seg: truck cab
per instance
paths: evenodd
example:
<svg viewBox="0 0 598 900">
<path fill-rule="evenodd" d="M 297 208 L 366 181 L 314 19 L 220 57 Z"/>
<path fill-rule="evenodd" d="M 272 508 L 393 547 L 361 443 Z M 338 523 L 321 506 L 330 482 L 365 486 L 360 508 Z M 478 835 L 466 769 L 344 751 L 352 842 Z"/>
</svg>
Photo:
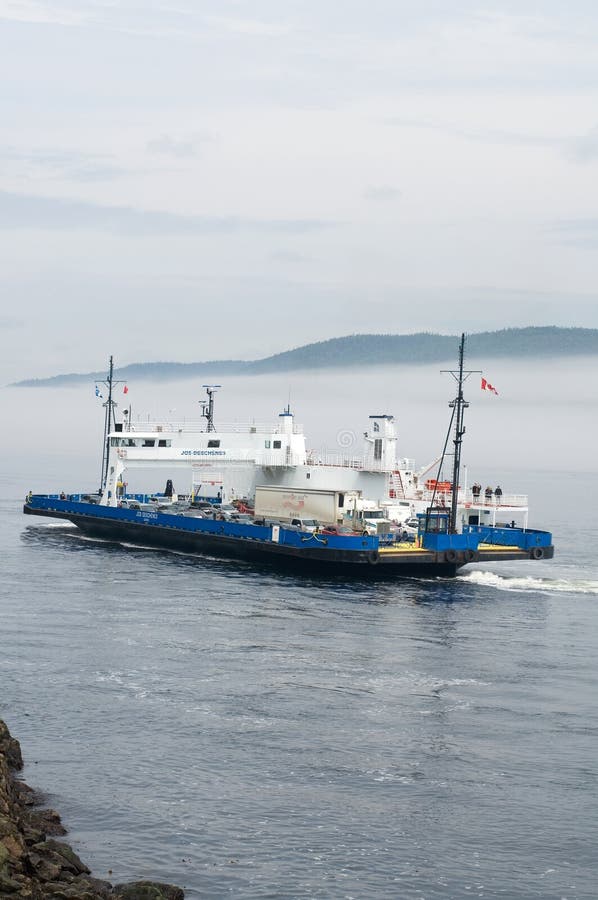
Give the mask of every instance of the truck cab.
<svg viewBox="0 0 598 900">
<path fill-rule="evenodd" d="M 393 524 L 387 517 L 385 510 L 381 508 L 372 508 L 370 509 L 362 509 L 352 510 L 350 516 L 347 517 L 347 522 L 355 531 L 359 531 L 372 535 L 388 535 L 393 529 Z"/>
</svg>

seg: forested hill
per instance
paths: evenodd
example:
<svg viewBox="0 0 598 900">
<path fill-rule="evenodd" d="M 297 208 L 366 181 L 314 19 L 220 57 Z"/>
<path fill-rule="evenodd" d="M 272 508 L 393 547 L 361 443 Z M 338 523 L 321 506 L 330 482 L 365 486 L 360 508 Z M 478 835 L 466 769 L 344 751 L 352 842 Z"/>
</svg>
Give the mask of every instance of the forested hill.
<svg viewBox="0 0 598 900">
<path fill-rule="evenodd" d="M 303 346 L 254 361 L 224 360 L 191 363 L 153 362 L 131 364 L 115 370 L 115 378 L 131 380 L 169 380 L 175 378 L 206 377 L 306 370 L 362 367 L 389 364 L 414 364 L 456 362 L 459 335 L 442 335 L 425 332 L 414 334 L 366 334 L 345 336 Z M 547 327 L 510 328 L 498 331 L 474 333 L 467 336 L 466 355 L 468 360 L 501 357 L 516 358 L 598 355 L 598 329 Z M 64 386 L 106 378 L 106 369 L 94 372 L 56 375 L 48 378 L 28 379 L 12 385 L 21 387 Z"/>
</svg>

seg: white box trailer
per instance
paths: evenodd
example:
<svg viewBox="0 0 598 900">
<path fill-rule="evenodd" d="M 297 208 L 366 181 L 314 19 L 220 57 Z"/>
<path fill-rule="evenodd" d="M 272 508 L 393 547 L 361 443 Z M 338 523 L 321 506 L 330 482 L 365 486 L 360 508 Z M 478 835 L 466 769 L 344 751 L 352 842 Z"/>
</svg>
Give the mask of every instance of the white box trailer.
<svg viewBox="0 0 598 900">
<path fill-rule="evenodd" d="M 293 519 L 314 519 L 323 524 L 333 524 L 342 520 L 347 504 L 351 503 L 356 492 L 310 489 L 296 489 L 288 487 L 268 486 L 257 486 L 255 490 L 255 513 L 256 517 L 274 518 L 289 522 Z"/>
</svg>

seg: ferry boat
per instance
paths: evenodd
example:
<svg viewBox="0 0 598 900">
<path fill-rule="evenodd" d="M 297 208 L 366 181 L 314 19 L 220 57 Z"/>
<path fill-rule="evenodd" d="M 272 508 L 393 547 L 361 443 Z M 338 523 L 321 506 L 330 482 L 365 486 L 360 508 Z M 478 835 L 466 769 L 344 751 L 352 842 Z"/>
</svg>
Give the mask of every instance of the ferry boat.
<svg viewBox="0 0 598 900">
<path fill-rule="evenodd" d="M 398 458 L 394 417 L 389 414 L 369 415 L 362 456 L 355 457 L 341 451 L 315 453 L 307 449 L 303 431 L 288 406 L 273 424 L 226 425 L 215 422 L 215 385 L 203 385 L 207 392 L 200 422 L 132 422 L 128 409 L 117 422 L 112 357 L 105 385 L 107 390 L 101 484 L 97 494 L 27 494 L 23 513 L 69 520 L 87 535 L 102 539 L 290 566 L 305 571 L 316 568 L 343 573 L 453 576 L 465 565 L 476 562 L 551 559 L 555 553 L 550 532 L 529 528 L 527 497 L 499 492 L 483 492 L 460 483 L 464 411 L 468 405 L 463 396 L 465 336 L 461 337 L 458 369 L 452 373 L 458 385 L 444 451 L 433 463 L 417 471 L 413 460 Z M 127 473 L 132 469 L 162 471 L 167 484 L 163 493 L 133 494 L 127 492 Z M 452 479 L 441 478 L 450 434 L 453 438 Z M 182 482 L 187 486 L 183 495 L 176 494 L 173 486 Z"/>
</svg>

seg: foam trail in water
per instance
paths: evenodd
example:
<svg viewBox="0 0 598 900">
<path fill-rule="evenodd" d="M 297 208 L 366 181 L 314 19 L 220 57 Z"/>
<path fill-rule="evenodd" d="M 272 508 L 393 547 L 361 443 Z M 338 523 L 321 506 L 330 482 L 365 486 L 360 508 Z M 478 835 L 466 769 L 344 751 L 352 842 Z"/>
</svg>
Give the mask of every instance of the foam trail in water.
<svg viewBox="0 0 598 900">
<path fill-rule="evenodd" d="M 500 590 L 520 592 L 544 591 L 542 592 L 594 594 L 598 596 L 598 581 L 590 580 L 556 580 L 536 578 L 530 576 L 524 577 L 507 577 L 485 571 L 476 571 L 459 577 L 459 580 L 477 585 L 494 587 Z"/>
<path fill-rule="evenodd" d="M 67 521 L 62 521 L 59 522 L 35 523 L 35 527 L 41 529 L 49 529 L 53 528 L 68 529 L 74 529 L 77 527 L 74 523 Z"/>
</svg>

